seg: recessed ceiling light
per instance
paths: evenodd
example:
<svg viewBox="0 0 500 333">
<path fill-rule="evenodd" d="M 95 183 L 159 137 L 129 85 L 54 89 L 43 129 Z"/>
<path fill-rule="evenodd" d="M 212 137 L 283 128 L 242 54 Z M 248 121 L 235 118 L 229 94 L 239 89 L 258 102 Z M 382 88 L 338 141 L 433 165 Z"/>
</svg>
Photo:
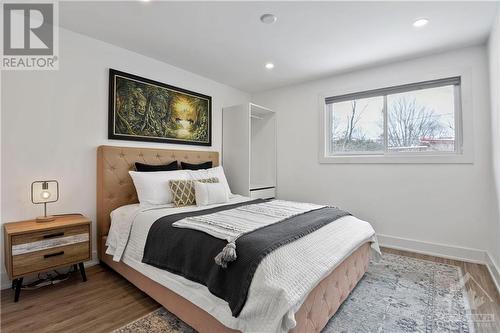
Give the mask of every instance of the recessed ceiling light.
<svg viewBox="0 0 500 333">
<path fill-rule="evenodd" d="M 267 24 L 272 24 L 276 22 L 277 21 L 277 17 L 275 15 L 271 14 L 263 14 L 260 18 L 261 22 Z"/>
<path fill-rule="evenodd" d="M 415 20 L 413 24 L 414 27 L 419 28 L 424 26 L 428 24 L 429 23 L 429 19 L 425 18 L 420 18 L 416 20 Z"/>
<path fill-rule="evenodd" d="M 266 63 L 265 66 L 266 69 L 272 69 L 274 68 L 274 64 L 269 62 L 270 63 Z"/>
</svg>

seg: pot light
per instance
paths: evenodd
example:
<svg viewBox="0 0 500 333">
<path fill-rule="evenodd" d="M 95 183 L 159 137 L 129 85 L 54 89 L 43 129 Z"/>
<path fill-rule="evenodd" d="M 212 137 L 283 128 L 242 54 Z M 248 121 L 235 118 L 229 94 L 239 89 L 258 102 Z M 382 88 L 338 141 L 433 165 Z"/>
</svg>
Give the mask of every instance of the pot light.
<svg viewBox="0 0 500 333">
<path fill-rule="evenodd" d="M 430 21 L 426 18 L 420 18 L 416 20 L 415 20 L 413 24 L 414 27 L 418 28 L 426 26 L 429 22 Z"/>
<path fill-rule="evenodd" d="M 261 22 L 267 24 L 272 24 L 276 22 L 277 21 L 277 17 L 275 15 L 271 14 L 263 14 L 260 18 Z"/>
<path fill-rule="evenodd" d="M 274 68 L 274 64 L 269 62 L 270 63 L 266 63 L 265 66 L 266 69 L 270 69 L 269 70 Z"/>
</svg>

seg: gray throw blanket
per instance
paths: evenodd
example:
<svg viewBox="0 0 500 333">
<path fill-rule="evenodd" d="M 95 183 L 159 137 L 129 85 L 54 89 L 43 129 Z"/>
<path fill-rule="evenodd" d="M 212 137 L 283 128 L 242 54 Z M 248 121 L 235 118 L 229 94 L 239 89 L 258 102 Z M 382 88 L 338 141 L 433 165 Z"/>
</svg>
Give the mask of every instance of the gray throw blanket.
<svg viewBox="0 0 500 333">
<path fill-rule="evenodd" d="M 337 208 L 328 207 L 308 212 L 256 230 L 243 235 L 236 241 L 239 251 L 238 258 L 225 269 L 215 264 L 213 258 L 226 246 L 227 242 L 200 231 L 173 227 L 172 223 L 191 216 L 198 216 L 231 209 L 248 204 L 266 202 L 259 198 L 258 200 L 229 205 L 198 211 L 177 214 L 165 216 L 157 220 L 152 226 L 149 231 L 144 251 L 143 262 L 182 276 L 188 279 L 206 286 L 212 294 L 227 301 L 231 309 L 233 316 L 238 317 L 246 301 L 249 288 L 255 272 L 262 259 L 276 249 L 317 230 L 339 218 L 350 214 Z"/>
</svg>

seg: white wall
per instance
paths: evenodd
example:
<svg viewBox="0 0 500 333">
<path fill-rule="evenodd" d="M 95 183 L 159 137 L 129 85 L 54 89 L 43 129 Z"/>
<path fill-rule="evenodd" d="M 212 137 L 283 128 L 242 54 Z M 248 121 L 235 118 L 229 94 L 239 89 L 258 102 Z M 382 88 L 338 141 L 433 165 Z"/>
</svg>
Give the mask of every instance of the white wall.
<svg viewBox="0 0 500 333">
<path fill-rule="evenodd" d="M 175 67 L 85 36 L 60 29 L 60 69 L 56 71 L 3 72 L 1 81 L 2 107 L 1 132 L 2 146 L 1 185 L 1 223 L 32 218 L 42 213 L 42 206 L 32 204 L 30 200 L 30 185 L 33 180 L 56 179 L 60 182 L 60 201 L 48 205 L 49 213 L 61 213 L 80 212 L 95 220 L 96 162 L 96 147 L 102 144 L 169 148 L 221 150 L 221 107 L 249 102 L 249 95 L 240 91 Z M 108 71 L 109 67 L 213 96 L 213 146 L 207 148 L 192 146 L 107 140 L 108 90 Z M 2 259 L 2 278 L 5 271 Z"/>
<path fill-rule="evenodd" d="M 333 204 L 342 207 L 362 219 L 372 222 L 376 232 L 391 237 L 383 237 L 385 242 L 398 243 L 397 237 L 454 246 L 457 253 L 463 256 L 478 254 L 482 258 L 468 258 L 484 260 L 484 252 L 458 248 L 468 248 L 491 251 L 498 240 L 491 236 L 492 227 L 497 220 L 497 212 L 494 208 L 494 187 L 492 183 L 491 134 L 489 104 L 488 61 L 485 46 L 478 46 L 355 72 L 257 94 L 252 98 L 255 103 L 274 109 L 278 115 L 278 196 L 282 198 Z M 434 73 L 444 71 L 469 71 L 467 78 L 473 82 L 465 82 L 472 90 L 463 111 L 473 117 L 474 164 L 322 164 L 318 163 L 319 141 L 319 126 L 318 97 L 322 93 L 344 87 L 371 86 L 375 89 L 388 82 L 396 82 L 401 78 L 421 77 L 423 73 Z"/>
<path fill-rule="evenodd" d="M 497 13 L 496 19 L 490 36 L 488 45 L 490 74 L 491 107 L 492 141 L 492 148 L 496 190 L 496 198 L 499 211 L 498 215 L 500 216 L 500 8 Z M 495 243 L 496 247 L 492 249 L 492 255 L 498 268 L 496 269 L 500 269 L 500 218 L 498 218 L 496 228 L 492 234 L 496 239 Z"/>
</svg>

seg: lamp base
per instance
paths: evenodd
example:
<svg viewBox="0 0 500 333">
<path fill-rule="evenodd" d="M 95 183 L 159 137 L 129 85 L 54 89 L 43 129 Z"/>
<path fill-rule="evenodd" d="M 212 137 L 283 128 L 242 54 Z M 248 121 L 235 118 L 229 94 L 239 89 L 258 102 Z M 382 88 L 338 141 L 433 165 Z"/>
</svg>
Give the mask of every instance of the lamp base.
<svg viewBox="0 0 500 333">
<path fill-rule="evenodd" d="M 36 222 L 48 222 L 56 220 L 54 216 L 41 216 L 36 218 Z"/>
</svg>

